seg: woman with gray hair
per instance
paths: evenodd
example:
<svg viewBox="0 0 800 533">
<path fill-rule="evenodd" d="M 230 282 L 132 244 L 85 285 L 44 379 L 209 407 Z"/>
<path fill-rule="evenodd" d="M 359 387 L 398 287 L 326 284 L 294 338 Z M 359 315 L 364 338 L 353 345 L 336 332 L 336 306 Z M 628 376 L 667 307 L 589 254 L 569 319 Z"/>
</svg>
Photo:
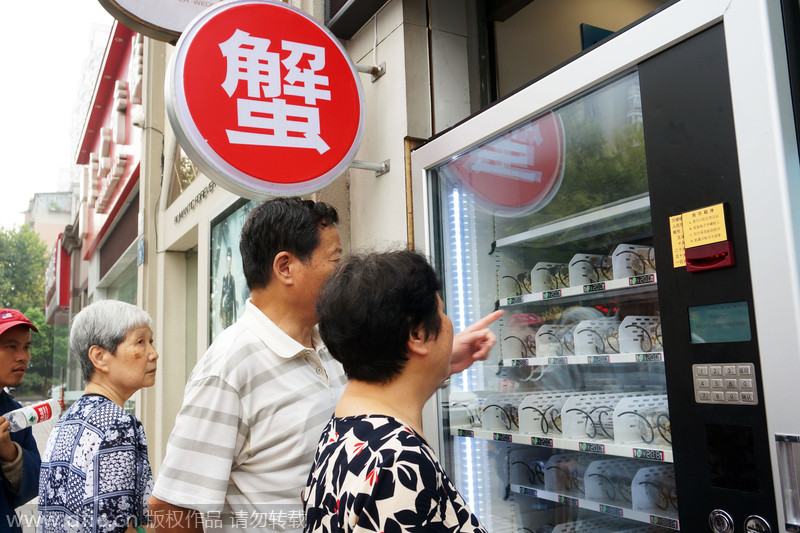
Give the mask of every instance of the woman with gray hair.
<svg viewBox="0 0 800 533">
<path fill-rule="evenodd" d="M 142 525 L 148 522 L 147 502 L 154 484 L 148 460 L 146 439 L 141 422 L 125 411 L 124 404 L 137 390 L 154 385 L 158 355 L 153 345 L 152 320 L 146 312 L 133 305 L 113 300 L 105 300 L 91 304 L 79 312 L 72 321 L 70 333 L 70 350 L 80 363 L 84 379 L 87 383 L 84 393 L 64 414 L 51 432 L 42 459 L 38 504 L 40 515 L 38 532 L 88 532 L 141 533 L 146 530 Z"/>
</svg>

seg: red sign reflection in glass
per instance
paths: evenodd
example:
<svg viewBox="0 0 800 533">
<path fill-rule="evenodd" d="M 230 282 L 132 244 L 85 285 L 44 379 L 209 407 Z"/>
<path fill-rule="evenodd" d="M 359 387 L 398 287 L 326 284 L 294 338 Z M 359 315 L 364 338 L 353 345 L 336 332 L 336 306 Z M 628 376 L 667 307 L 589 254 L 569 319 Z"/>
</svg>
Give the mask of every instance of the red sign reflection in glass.
<svg viewBox="0 0 800 533">
<path fill-rule="evenodd" d="M 495 214 L 507 216 L 519 216 L 539 210 L 549 203 L 559 188 L 563 176 L 564 160 L 564 134 L 560 118 L 551 112 L 468 152 L 442 167 L 442 171 L 448 178 L 462 181 L 468 190 L 474 194 L 476 203 L 483 208 Z"/>
</svg>

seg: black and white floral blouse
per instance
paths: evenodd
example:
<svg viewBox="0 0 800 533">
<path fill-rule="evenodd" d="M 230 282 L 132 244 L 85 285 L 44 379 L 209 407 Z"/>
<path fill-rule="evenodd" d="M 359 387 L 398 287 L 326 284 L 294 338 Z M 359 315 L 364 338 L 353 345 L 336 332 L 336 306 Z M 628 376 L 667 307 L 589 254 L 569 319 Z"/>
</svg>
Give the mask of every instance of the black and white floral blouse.
<svg viewBox="0 0 800 533">
<path fill-rule="evenodd" d="M 486 532 L 443 470 L 434 452 L 421 436 L 397 419 L 377 414 L 342 418 L 332 418 L 323 433 L 315 455 L 315 459 L 303 496 L 306 523 L 304 531 L 317 533 L 362 532 Z"/>
<path fill-rule="evenodd" d="M 81 397 L 68 409 L 56 424 L 49 438 L 42 458 L 38 505 L 40 513 L 38 533 L 120 533 L 125 531 L 131 521 L 134 525 L 148 523 L 147 502 L 152 490 L 153 480 L 148 460 L 146 439 L 141 422 L 104 396 L 89 394 Z"/>
</svg>

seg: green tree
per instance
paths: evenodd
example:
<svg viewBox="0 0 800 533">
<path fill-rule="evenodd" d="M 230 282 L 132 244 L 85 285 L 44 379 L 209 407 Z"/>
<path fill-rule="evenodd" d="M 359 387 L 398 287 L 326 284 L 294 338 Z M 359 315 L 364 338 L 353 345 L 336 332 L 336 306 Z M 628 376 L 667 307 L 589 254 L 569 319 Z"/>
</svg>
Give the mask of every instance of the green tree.
<svg viewBox="0 0 800 533">
<path fill-rule="evenodd" d="M 0 307 L 13 308 L 24 311 L 30 308 L 44 308 L 45 273 L 48 263 L 48 257 L 49 251 L 45 243 L 34 230 L 26 224 L 18 228 L 8 229 L 4 228 L 0 229 Z"/>
<path fill-rule="evenodd" d="M 39 330 L 39 334 L 33 334 L 31 363 L 22 384 L 15 392 L 15 396 L 45 396 L 53 383 L 53 327 L 46 324 L 44 311 L 45 293 L 45 275 L 48 264 L 49 251 L 45 242 L 27 224 L 18 228 L 8 229 L 4 228 L 0 229 L 0 307 L 17 309 L 23 312 Z"/>
</svg>

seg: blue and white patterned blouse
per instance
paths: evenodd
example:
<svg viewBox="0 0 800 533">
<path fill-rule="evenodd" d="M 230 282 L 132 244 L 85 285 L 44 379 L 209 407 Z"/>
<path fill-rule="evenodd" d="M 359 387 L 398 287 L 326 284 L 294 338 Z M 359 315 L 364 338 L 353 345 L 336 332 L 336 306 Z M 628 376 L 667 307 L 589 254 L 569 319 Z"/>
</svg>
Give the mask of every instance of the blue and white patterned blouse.
<svg viewBox="0 0 800 533">
<path fill-rule="evenodd" d="M 83 396 L 66 411 L 52 430 L 42 457 L 38 502 L 40 517 L 38 531 L 44 533 L 124 532 L 132 519 L 135 525 L 147 523 L 147 501 L 152 490 L 153 480 L 147 454 L 147 444 L 142 424 L 118 405 L 103 396 L 91 394 Z"/>
<path fill-rule="evenodd" d="M 303 497 L 306 516 L 305 532 L 323 533 L 396 532 L 457 532 L 486 533 L 476 516 L 472 513 L 439 463 L 434 452 L 422 437 L 397 419 L 379 415 L 364 415 L 355 417 L 332 418 L 322 435 Z"/>
</svg>

